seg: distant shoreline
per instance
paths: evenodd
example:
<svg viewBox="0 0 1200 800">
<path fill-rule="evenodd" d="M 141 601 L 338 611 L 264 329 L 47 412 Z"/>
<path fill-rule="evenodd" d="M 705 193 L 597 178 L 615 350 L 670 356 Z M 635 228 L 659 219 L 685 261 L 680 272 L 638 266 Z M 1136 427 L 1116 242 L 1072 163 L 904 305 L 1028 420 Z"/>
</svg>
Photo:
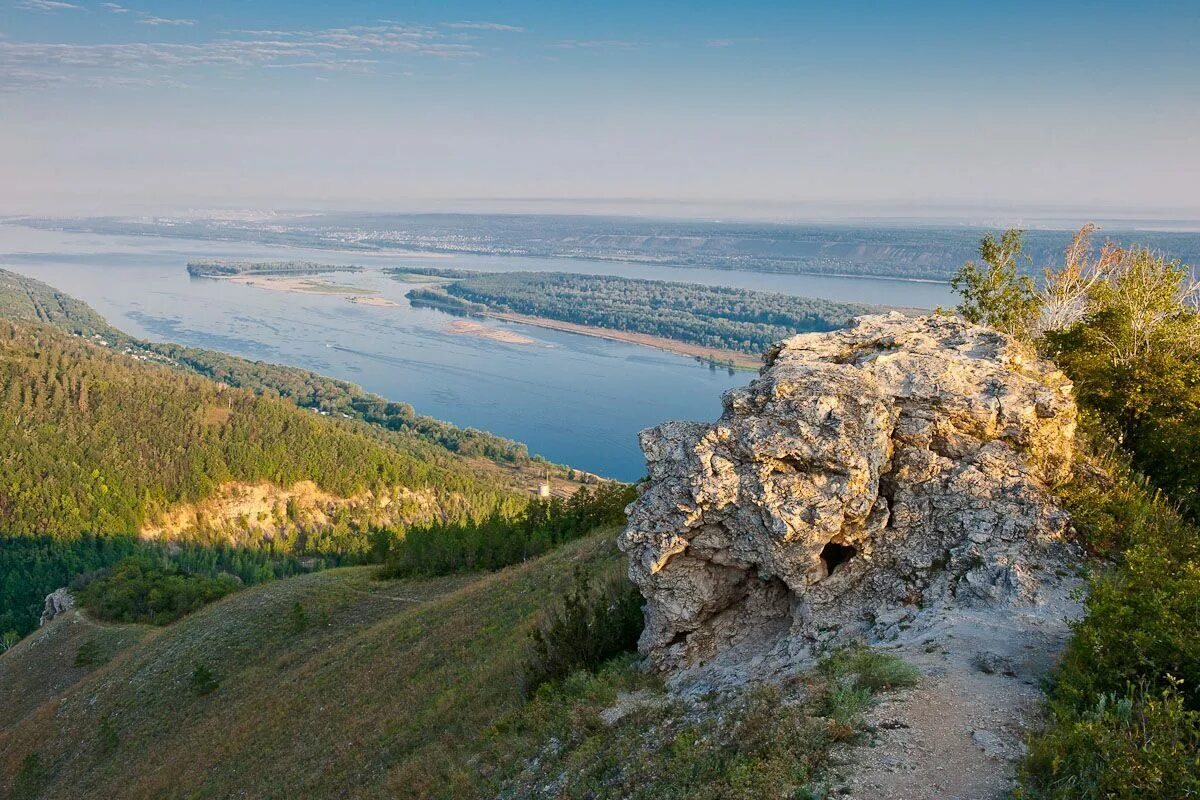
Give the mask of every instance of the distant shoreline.
<svg viewBox="0 0 1200 800">
<path fill-rule="evenodd" d="M 740 370 L 757 371 L 762 365 L 762 358 L 741 352 L 703 346 L 648 334 L 623 331 L 507 312 L 481 312 L 482 316 L 515 323 L 648 347 L 695 358 L 722 366 L 727 366 Z"/>
</svg>

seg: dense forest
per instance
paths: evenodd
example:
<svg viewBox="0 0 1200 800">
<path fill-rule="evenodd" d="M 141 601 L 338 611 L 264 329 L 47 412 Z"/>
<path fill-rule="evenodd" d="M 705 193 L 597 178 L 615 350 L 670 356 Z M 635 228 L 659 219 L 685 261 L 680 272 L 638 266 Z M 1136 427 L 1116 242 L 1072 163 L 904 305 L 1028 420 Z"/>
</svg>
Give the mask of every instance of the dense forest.
<svg viewBox="0 0 1200 800">
<path fill-rule="evenodd" d="M 333 272 L 362 272 L 363 268 L 355 265 L 336 266 L 304 261 L 280 261 L 258 262 L 218 260 L 195 260 L 187 263 L 187 272 L 194 277 L 229 277 L 239 275 L 303 275 Z"/>
<path fill-rule="evenodd" d="M 533 499 L 522 505 L 498 506 L 488 517 L 431 523 L 412 527 L 390 543 L 381 575 L 388 578 L 434 576 L 499 568 L 527 560 L 584 535 L 601 526 L 619 526 L 625 521 L 624 508 L 637 497 L 634 488 L 620 483 L 606 483 L 592 489 L 582 488 L 569 498 Z"/>
<path fill-rule="evenodd" d="M 440 288 L 418 288 L 409 292 L 410 299 L 470 312 L 474 303 L 495 311 L 510 312 L 611 329 L 655 335 L 712 347 L 752 353 L 761 352 L 774 342 L 798 333 L 833 330 L 846 325 L 853 317 L 879 309 L 870 306 L 741 289 L 607 276 L 533 272 L 493 273 L 408 269 L 395 271 L 400 279 L 406 274 L 442 275 L 455 280 Z"/>
<path fill-rule="evenodd" d="M 109 325 L 101 316 L 85 304 L 39 281 L 0 269 L 0 318 L 45 322 L 68 331 L 84 335 L 131 356 L 182 368 L 229 385 L 287 399 L 299 405 L 333 415 L 344 415 L 435 444 L 459 455 L 485 457 L 502 463 L 523 464 L 532 461 L 524 444 L 471 428 L 461 428 L 431 417 L 416 414 L 411 405 L 387 400 L 353 384 L 298 368 L 245 359 L 218 351 L 136 339 Z"/>
<path fill-rule="evenodd" d="M 0 322 L 0 437 L 8 444 L 0 464 L 0 522 L 6 535 L 39 534 L 70 537 L 82 532 L 115 533 L 135 531 L 156 512 L 176 503 L 201 500 L 223 483 L 269 481 L 282 487 L 307 479 L 331 494 L 346 497 L 370 489 L 399 486 L 436 491 L 442 509 L 457 512 L 495 499 L 497 491 L 459 465 L 438 458 L 429 445 L 413 441 L 405 448 L 383 442 L 360 423 L 323 418 L 285 401 L 222 385 L 198 376 L 138 362 L 46 326 Z"/>
</svg>

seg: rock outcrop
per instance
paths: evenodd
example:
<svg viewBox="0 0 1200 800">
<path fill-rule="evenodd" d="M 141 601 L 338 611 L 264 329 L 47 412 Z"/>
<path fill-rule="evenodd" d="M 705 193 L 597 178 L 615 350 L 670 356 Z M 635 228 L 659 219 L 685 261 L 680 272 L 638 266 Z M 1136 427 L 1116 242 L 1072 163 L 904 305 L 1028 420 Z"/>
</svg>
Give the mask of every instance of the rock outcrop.
<svg viewBox="0 0 1200 800">
<path fill-rule="evenodd" d="M 885 641 L 934 623 L 941 609 L 1037 606 L 1040 591 L 1060 574 L 1068 520 L 1047 489 L 1069 476 L 1076 412 L 1068 379 L 1007 336 L 948 317 L 863 316 L 845 331 L 795 336 L 771 349 L 758 379 L 725 395 L 723 416 L 715 423 L 667 422 L 640 435 L 650 472 L 619 542 L 630 558 L 630 575 L 648 601 L 641 649 L 659 669 L 678 670 L 723 663 L 756 669 L 803 663 L 826 645 L 853 640 Z"/>
<path fill-rule="evenodd" d="M 43 611 L 38 625 L 43 626 L 56 617 L 75 607 L 74 598 L 66 587 L 61 587 L 45 597 Z"/>
</svg>

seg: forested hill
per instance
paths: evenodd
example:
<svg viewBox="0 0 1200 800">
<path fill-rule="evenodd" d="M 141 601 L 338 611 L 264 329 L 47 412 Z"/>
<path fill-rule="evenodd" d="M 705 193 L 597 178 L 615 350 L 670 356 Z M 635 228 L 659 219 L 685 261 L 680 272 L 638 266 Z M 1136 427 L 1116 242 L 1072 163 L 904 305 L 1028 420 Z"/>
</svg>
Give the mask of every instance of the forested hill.
<svg viewBox="0 0 1200 800">
<path fill-rule="evenodd" d="M 383 439 L 362 423 L 322 417 L 286 401 L 218 384 L 205 378 L 137 360 L 42 324 L 0 321 L 0 438 L 7 453 L 0 461 L 0 529 L 8 536 L 33 534 L 70 537 L 83 533 L 135 532 L 156 513 L 171 506 L 205 499 L 227 482 L 265 482 L 284 487 L 306 480 L 332 496 L 347 497 L 388 486 L 427 491 L 436 506 L 421 513 L 490 508 L 501 489 L 473 475 L 467 467 L 441 449 L 411 438 L 405 443 Z"/>
<path fill-rule="evenodd" d="M 484 457 L 507 464 L 525 464 L 531 460 L 525 445 L 477 429 L 464 429 L 430 417 L 418 415 L 410 404 L 390 401 L 350 383 L 302 369 L 245 359 L 218 351 L 140 340 L 114 328 L 88 305 L 41 282 L 9 271 L 0 270 L 0 318 L 47 323 L 66 331 L 91 337 L 97 343 L 126 353 L 132 357 L 155 361 L 188 370 L 232 386 L 280 396 L 302 407 L 363 420 L 413 438 L 422 439 L 460 455 Z"/>
<path fill-rule="evenodd" d="M 411 299 L 472 312 L 481 309 L 515 313 L 628 332 L 648 334 L 710 347 L 758 354 L 777 341 L 797 333 L 833 330 L 844 326 L 856 316 L 877 311 L 878 307 L 734 288 L 609 276 L 543 272 L 486 273 L 425 269 L 393 270 L 398 280 L 407 280 L 412 274 L 445 276 L 454 280 L 442 288 L 419 288 L 408 292 Z"/>
</svg>

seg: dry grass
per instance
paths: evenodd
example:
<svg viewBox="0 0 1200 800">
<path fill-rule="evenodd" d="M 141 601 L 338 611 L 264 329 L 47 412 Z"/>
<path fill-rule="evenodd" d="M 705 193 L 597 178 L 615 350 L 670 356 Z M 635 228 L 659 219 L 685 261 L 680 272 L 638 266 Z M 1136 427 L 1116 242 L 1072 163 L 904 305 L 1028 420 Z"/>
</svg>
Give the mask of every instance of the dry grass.
<svg viewBox="0 0 1200 800">
<path fill-rule="evenodd" d="M 372 797 L 465 797 L 479 791 L 482 779 L 470 762 L 492 723 L 521 706 L 519 674 L 528 635 L 539 609 L 554 601 L 569 580 L 572 562 L 584 561 L 605 572 L 621 569 L 610 529 L 537 560 L 490 575 L 377 582 L 371 568 L 340 569 L 267 584 L 232 596 L 153 634 L 0 733 L 0 796 L 36 753 L 41 798 Z M 187 688 L 197 664 L 209 668 L 220 684 L 214 692 L 200 697 Z M 5 669 L 19 670 L 29 655 L 19 650 L 0 659 Z M 61 648 L 57 670 L 76 654 L 69 648 Z M 308 623 L 298 627 L 292 611 L 298 602 Z"/>
</svg>

